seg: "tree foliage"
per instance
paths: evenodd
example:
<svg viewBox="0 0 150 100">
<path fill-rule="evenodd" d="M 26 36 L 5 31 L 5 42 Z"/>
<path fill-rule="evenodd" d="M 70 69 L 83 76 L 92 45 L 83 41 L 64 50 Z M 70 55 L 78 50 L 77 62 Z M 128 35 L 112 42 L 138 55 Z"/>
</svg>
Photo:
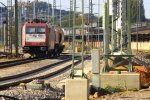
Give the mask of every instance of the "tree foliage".
<svg viewBox="0 0 150 100">
<path fill-rule="evenodd" d="M 69 23 L 70 23 L 70 27 L 72 27 L 73 26 L 73 18 L 72 17 L 69 19 L 69 16 L 65 16 L 62 18 L 62 27 L 69 27 Z M 76 26 L 81 26 L 82 25 L 82 16 L 76 16 Z M 85 16 L 83 18 L 84 19 L 84 24 L 89 21 L 88 20 L 87 17 Z M 69 22 L 70 21 L 70 22 Z"/>
</svg>

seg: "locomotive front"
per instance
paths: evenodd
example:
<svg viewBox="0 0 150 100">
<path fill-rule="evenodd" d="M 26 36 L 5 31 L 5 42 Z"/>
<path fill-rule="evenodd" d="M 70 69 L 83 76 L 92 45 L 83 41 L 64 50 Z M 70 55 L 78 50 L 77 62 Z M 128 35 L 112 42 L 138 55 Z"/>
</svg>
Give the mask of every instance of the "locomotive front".
<svg viewBox="0 0 150 100">
<path fill-rule="evenodd" d="M 48 27 L 46 23 L 28 23 L 28 22 L 24 24 L 23 28 L 22 39 L 23 51 L 24 53 L 28 53 L 32 55 L 38 55 L 45 54 L 48 48 L 47 45 L 48 45 L 47 42 L 47 35 L 49 32 L 49 31 Z"/>
</svg>

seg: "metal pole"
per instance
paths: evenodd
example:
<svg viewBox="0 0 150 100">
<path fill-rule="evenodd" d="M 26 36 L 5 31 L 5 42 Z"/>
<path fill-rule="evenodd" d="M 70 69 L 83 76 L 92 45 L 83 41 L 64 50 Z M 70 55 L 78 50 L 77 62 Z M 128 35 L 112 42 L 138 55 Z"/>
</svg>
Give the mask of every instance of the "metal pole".
<svg viewBox="0 0 150 100">
<path fill-rule="evenodd" d="M 139 27 L 141 24 L 141 0 L 139 0 Z M 139 37 L 138 35 L 137 38 Z M 138 49 L 139 49 L 139 48 L 138 47 Z"/>
<path fill-rule="evenodd" d="M 82 0 L 82 59 L 81 57 L 82 61 L 82 78 L 84 75 L 84 0 Z"/>
<path fill-rule="evenodd" d="M 131 5 L 131 1 L 129 0 L 127 0 L 127 22 L 128 34 L 127 35 L 128 39 L 128 43 L 127 47 L 128 55 L 130 55 L 132 54 L 131 49 L 131 7 L 130 9 Z M 133 69 L 131 55 L 129 58 L 129 60 L 128 71 L 131 72 L 133 72 Z"/>
<path fill-rule="evenodd" d="M 88 43 L 88 49 L 89 47 L 89 37 L 90 39 L 89 35 L 90 31 L 89 33 L 90 23 L 90 0 L 89 1 L 89 7 L 88 20 L 88 30 L 87 37 L 88 35 L 87 39 Z"/>
<path fill-rule="evenodd" d="M 3 34 L 4 38 L 3 36 L 4 40 L 3 42 L 4 46 L 4 52 L 5 54 L 6 42 L 6 35 L 5 37 L 6 33 L 6 29 L 7 19 L 7 11 L 6 14 L 6 22 L 5 22 L 3 27 L 4 31 L 3 29 Z M 0 3 L 4 6 L 5 6 L 5 7 L 7 10 L 8 12 L 7 6 L 2 3 L 1 1 Z"/>
<path fill-rule="evenodd" d="M 88 39 L 88 45 L 91 46 L 90 43 L 91 45 L 90 41 L 91 37 L 90 31 L 91 27 L 91 19 L 90 21 L 91 17 L 91 0 L 89 0 L 89 28 L 88 29 L 89 33 L 87 34 L 89 34 Z"/>
<path fill-rule="evenodd" d="M 56 4 L 56 0 L 53 0 L 53 9 L 52 13 L 53 21 L 53 26 L 55 23 L 55 17 L 58 17 L 56 16 L 55 15 Z"/>
<path fill-rule="evenodd" d="M 12 14 L 12 8 L 13 10 L 12 4 L 12 0 L 11 0 L 11 4 L 10 2 L 11 6 L 10 17 L 10 23 L 11 27 L 10 30 L 11 28 L 10 35 L 11 35 L 10 38 L 10 43 L 11 55 L 12 57 L 12 48 L 13 40 L 12 42 L 13 37 L 12 33 L 13 34 L 12 28 L 13 30 L 12 26 L 13 28 L 12 24 L 12 20 L 13 22 L 12 17 L 13 17 Z"/>
<path fill-rule="evenodd" d="M 36 13 L 35 11 L 36 15 L 36 19 L 38 19 L 38 15 L 39 11 L 38 6 L 38 0 L 36 0 Z"/>
<path fill-rule="evenodd" d="M 136 30 L 137 32 L 136 36 L 137 48 L 137 54 L 138 52 L 138 47 L 139 49 L 138 44 L 138 37 L 139 31 L 138 33 L 138 28 L 140 24 L 140 7 L 141 1 L 139 1 L 141 0 L 137 1 L 137 24 L 136 28 L 137 26 Z"/>
<path fill-rule="evenodd" d="M 75 40 L 76 28 L 75 29 L 76 21 L 76 0 L 74 0 L 74 9 L 73 22 L 73 39 L 72 43 L 73 41 L 72 45 L 73 43 L 72 50 L 73 48 L 72 57 L 72 62 L 71 75 L 75 76 L 74 75 L 74 63 L 75 49 Z M 72 76 L 72 78 L 73 78 L 73 77 Z"/>
<path fill-rule="evenodd" d="M 1 30 L 0 33 L 1 33 L 0 37 L 1 35 L 1 47 L 3 45 L 2 42 L 3 41 L 2 34 L 3 33 L 2 28 L 2 6 L 1 9 L 1 24 L 0 22 L 1 28 L 0 26 Z"/>
<path fill-rule="evenodd" d="M 111 37 L 111 44 L 112 48 L 111 53 L 113 53 L 114 47 L 114 16 L 115 18 L 114 11 L 114 6 L 113 6 L 115 1 L 112 1 L 112 24 Z"/>
<path fill-rule="evenodd" d="M 103 39 L 104 43 L 104 58 L 105 64 L 104 65 L 103 72 L 107 72 L 108 70 L 108 57 L 107 57 L 109 49 L 109 38 L 108 40 L 109 34 L 109 9 L 108 11 L 109 7 L 109 0 L 107 0 L 107 3 L 105 0 L 104 5 L 104 12 L 103 19 L 103 23 L 104 27 L 103 25 L 104 29 L 104 39 L 103 37 L 104 41 Z"/>
<path fill-rule="evenodd" d="M 6 24 L 5 22 L 3 27 L 4 29 L 4 35 L 3 39 L 4 37 L 4 43 L 3 41 L 4 45 L 4 52 L 5 54 L 6 42 Z"/>
<path fill-rule="evenodd" d="M 70 5 L 69 18 L 69 29 L 68 42 L 68 46 L 70 46 L 70 33 L 71 29 L 70 31 L 71 24 L 71 20 L 70 22 L 71 18 L 71 6 L 72 8 L 71 4 L 71 0 L 70 1 Z"/>
<path fill-rule="evenodd" d="M 92 47 L 93 49 L 93 33 L 92 35 L 93 31 L 93 17 L 92 19 L 93 13 L 93 0 L 90 0 L 90 18 L 91 22 L 90 20 L 91 26 L 90 24 L 91 31 L 90 29 L 91 33 L 91 37 Z"/>
<path fill-rule="evenodd" d="M 35 9 L 36 3 L 36 1 L 34 1 L 33 6 L 33 19 L 37 18 L 34 16 L 36 16 L 35 12 L 36 13 L 35 11 L 36 7 Z"/>
<path fill-rule="evenodd" d="M 49 16 L 50 16 L 49 11 L 50 13 L 49 9 L 50 10 L 49 4 L 49 0 L 48 1 L 48 14 L 47 12 L 48 15 L 47 14 L 48 19 L 48 23 L 50 21 L 50 17 Z"/>
<path fill-rule="evenodd" d="M 137 0 L 137 9 L 136 7 L 137 11 L 136 22 L 136 37 L 137 49 L 137 54 L 138 52 L 138 26 L 139 22 L 138 24 L 139 21 L 138 20 L 140 19 L 138 18 L 139 16 L 138 17 L 139 13 L 138 9 L 139 11 L 138 7 L 139 3 Z"/>
<path fill-rule="evenodd" d="M 60 28 L 61 26 L 61 0 L 60 1 Z"/>
<path fill-rule="evenodd" d="M 73 20 L 72 16 L 73 18 L 73 0 L 70 0 L 70 11 L 69 20 L 70 18 L 69 23 L 69 43 L 70 41 L 73 36 L 73 23 L 71 26 L 71 24 Z M 69 44 L 71 45 L 71 43 Z M 73 43 L 72 45 L 73 46 Z M 73 48 L 73 47 L 72 47 L 72 48 Z"/>
<path fill-rule="evenodd" d="M 27 8 L 26 13 L 27 21 L 31 20 L 30 19 L 29 10 L 29 2 L 30 4 L 29 0 L 27 0 Z"/>
<path fill-rule="evenodd" d="M 98 0 L 98 38 L 99 48 L 100 46 L 100 28 L 99 30 L 100 26 L 100 0 Z"/>
<path fill-rule="evenodd" d="M 22 24 L 21 15 L 22 5 L 21 0 L 20 1 L 18 14 L 19 14 L 18 18 L 19 16 L 18 21 L 18 39 L 19 45 L 17 46 L 21 47 L 21 34 Z"/>
<path fill-rule="evenodd" d="M 15 0 L 15 45 L 16 53 L 16 57 L 18 57 L 18 0 Z"/>
<path fill-rule="evenodd" d="M 10 54 L 11 52 L 11 36 L 10 38 L 11 34 L 11 29 L 10 31 L 11 27 L 10 29 L 11 24 L 10 26 L 11 16 L 11 0 L 7 0 L 7 10 L 8 8 L 7 16 L 8 14 L 7 19 L 7 37 L 6 42 L 7 40 L 6 47 L 7 54 Z"/>
<path fill-rule="evenodd" d="M 71 27 L 71 20 L 70 22 L 71 18 L 71 9 L 69 12 L 69 28 L 68 41 L 68 47 L 70 47 L 70 39 Z M 70 0 L 70 2 L 71 4 L 71 0 Z"/>
</svg>

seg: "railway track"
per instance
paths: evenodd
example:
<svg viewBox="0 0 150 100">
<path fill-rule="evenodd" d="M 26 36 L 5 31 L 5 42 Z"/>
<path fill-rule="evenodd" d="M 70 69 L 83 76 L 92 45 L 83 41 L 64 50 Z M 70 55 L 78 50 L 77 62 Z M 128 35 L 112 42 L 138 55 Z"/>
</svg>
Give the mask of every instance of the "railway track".
<svg viewBox="0 0 150 100">
<path fill-rule="evenodd" d="M 148 54 L 147 55 L 145 53 L 142 52 L 143 53 L 139 52 L 134 54 L 136 56 L 133 57 L 133 61 L 139 65 L 141 65 L 141 66 L 150 67 L 150 59 L 147 56 L 150 55 Z M 147 58 L 146 57 L 147 57 Z"/>
<path fill-rule="evenodd" d="M 29 58 L 27 59 L 14 60 L 12 61 L 0 62 L 0 69 L 5 68 L 7 68 L 19 65 L 24 64 L 25 64 L 38 61 L 44 60 L 47 58 L 33 58 L 31 59 Z M 67 55 L 63 55 L 65 54 L 61 55 L 60 54 L 60 58 L 59 56 L 58 59 L 64 58 L 62 56 L 69 56 Z M 55 58 L 50 58 L 53 59 Z"/>
<path fill-rule="evenodd" d="M 7 56 L 3 55 L 0 55 L 0 59 L 5 58 Z"/>
<path fill-rule="evenodd" d="M 10 67 L 19 65 L 28 63 L 38 61 L 44 60 L 46 58 L 35 58 L 31 59 L 26 59 L 16 60 L 3 62 L 0 62 L 0 69 L 5 68 L 9 68 Z"/>
<path fill-rule="evenodd" d="M 70 68 L 72 65 L 71 58 L 67 59 L 66 59 L 62 61 L 54 63 L 50 65 L 42 67 L 37 69 L 22 73 L 11 76 L 7 76 L 7 77 L 0 78 L 0 89 L 5 89 L 11 86 L 15 86 L 20 84 L 21 82 L 26 83 L 32 81 L 34 79 L 43 79 L 48 78 L 53 76 L 53 77 L 68 69 L 70 69 Z M 51 70 L 55 69 L 56 67 L 60 66 L 62 67 L 60 68 L 58 68 L 58 69 L 54 71 L 50 71 Z M 80 60 L 76 60 L 75 63 L 76 64 L 80 63 L 81 62 Z M 88 58 L 87 56 L 86 59 Z M 50 72 L 48 72 L 49 70 Z"/>
<path fill-rule="evenodd" d="M 6 57 L 5 53 L 0 51 L 0 59 L 5 58 Z"/>
</svg>

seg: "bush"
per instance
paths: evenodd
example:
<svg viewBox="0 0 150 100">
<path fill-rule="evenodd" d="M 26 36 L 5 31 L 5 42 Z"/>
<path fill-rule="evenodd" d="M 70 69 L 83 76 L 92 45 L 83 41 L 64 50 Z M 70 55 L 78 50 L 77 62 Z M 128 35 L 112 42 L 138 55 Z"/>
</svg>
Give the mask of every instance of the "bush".
<svg viewBox="0 0 150 100">
<path fill-rule="evenodd" d="M 123 86 L 119 85 L 115 87 L 109 86 L 109 85 L 105 87 L 105 90 L 110 93 L 120 92 L 125 91 L 125 88 Z"/>
</svg>

